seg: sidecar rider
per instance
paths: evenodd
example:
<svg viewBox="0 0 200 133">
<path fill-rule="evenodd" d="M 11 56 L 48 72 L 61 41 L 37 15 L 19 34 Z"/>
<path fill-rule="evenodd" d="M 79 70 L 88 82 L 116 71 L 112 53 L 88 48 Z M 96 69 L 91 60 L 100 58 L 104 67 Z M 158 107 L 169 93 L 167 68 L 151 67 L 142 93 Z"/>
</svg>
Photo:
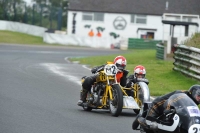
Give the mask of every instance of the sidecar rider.
<svg viewBox="0 0 200 133">
<path fill-rule="evenodd" d="M 140 65 L 137 65 L 134 69 L 133 74 L 129 75 L 126 81 L 126 86 L 124 87 L 129 88 L 134 84 L 139 81 L 143 81 L 144 82 L 148 85 L 149 83 L 148 79 L 145 78 L 146 74 L 146 70 L 144 66 Z M 128 90 L 126 91 L 129 96 L 133 96 L 133 90 Z"/>
<path fill-rule="evenodd" d="M 190 87 L 188 91 L 181 91 L 179 90 L 166 94 L 162 96 L 160 96 L 155 99 L 154 100 L 150 106 L 149 110 L 148 111 L 146 116 L 156 117 L 154 118 L 156 118 L 164 113 L 165 110 L 166 112 L 167 107 L 165 106 L 168 106 L 164 104 L 167 99 L 169 99 L 169 97 L 175 94 L 180 93 L 185 93 L 187 95 L 198 105 L 200 104 L 200 85 L 194 85 Z M 143 114 L 139 114 L 136 118 L 137 119 L 133 122 L 132 127 L 133 130 L 136 130 L 139 125 L 139 123 L 142 129 L 147 130 L 151 128 L 146 124 L 146 119 L 141 115 Z M 182 98 L 178 99 L 178 100 L 182 100 L 180 99 Z"/>
<path fill-rule="evenodd" d="M 94 74 L 94 75 L 86 77 L 83 82 L 82 85 L 82 89 L 80 95 L 80 99 L 77 104 L 79 105 L 77 106 L 82 106 L 82 105 L 86 100 L 87 95 L 88 91 L 90 91 L 91 88 L 94 83 L 95 81 L 96 83 L 96 79 L 98 75 L 98 74 L 95 73 L 98 72 L 104 69 L 105 65 L 101 65 L 103 66 L 98 66 L 91 69 L 92 74 Z M 116 76 L 117 78 L 117 82 L 120 83 L 121 86 L 125 86 L 126 84 L 126 76 L 128 75 L 128 71 L 126 69 L 125 71 L 126 64 L 127 66 L 127 61 L 125 57 L 120 55 L 115 58 L 113 63 L 116 65 L 119 70 Z"/>
</svg>

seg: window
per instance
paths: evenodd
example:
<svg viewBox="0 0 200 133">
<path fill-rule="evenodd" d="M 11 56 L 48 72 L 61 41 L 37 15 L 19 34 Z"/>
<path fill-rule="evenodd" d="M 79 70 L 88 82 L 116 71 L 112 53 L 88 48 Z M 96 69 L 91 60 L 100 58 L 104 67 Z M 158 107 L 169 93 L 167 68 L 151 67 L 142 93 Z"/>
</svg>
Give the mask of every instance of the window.
<svg viewBox="0 0 200 133">
<path fill-rule="evenodd" d="M 136 15 L 136 23 L 145 24 L 146 24 L 146 15 Z"/>
<path fill-rule="evenodd" d="M 94 13 L 94 21 L 104 21 L 104 14 L 102 13 Z"/>
<path fill-rule="evenodd" d="M 83 13 L 82 19 L 88 21 L 104 21 L 104 13 Z"/>
<path fill-rule="evenodd" d="M 133 15 L 132 13 L 131 18 L 131 23 L 143 24 L 147 24 L 146 23 L 147 20 L 145 19 L 147 19 L 146 16 L 147 15 Z"/>
<path fill-rule="evenodd" d="M 175 21 L 180 21 L 181 18 L 179 16 L 175 16 Z"/>
<path fill-rule="evenodd" d="M 197 18 L 188 16 L 183 16 L 183 21 L 188 22 L 193 22 L 198 21 Z"/>
<path fill-rule="evenodd" d="M 135 21 L 135 15 L 131 15 L 131 23 L 134 23 Z"/>
<path fill-rule="evenodd" d="M 93 17 L 93 14 L 91 13 L 83 13 L 83 17 L 82 15 L 83 20 L 87 20 L 92 21 Z"/>
</svg>

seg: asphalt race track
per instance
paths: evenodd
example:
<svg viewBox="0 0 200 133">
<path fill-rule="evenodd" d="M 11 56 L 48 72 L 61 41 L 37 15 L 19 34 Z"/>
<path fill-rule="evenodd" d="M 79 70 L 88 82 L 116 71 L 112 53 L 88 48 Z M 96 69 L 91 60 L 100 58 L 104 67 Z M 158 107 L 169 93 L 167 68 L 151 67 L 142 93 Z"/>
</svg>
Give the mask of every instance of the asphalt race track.
<svg viewBox="0 0 200 133">
<path fill-rule="evenodd" d="M 136 115 L 132 110 L 123 110 L 122 114 L 118 117 L 114 117 L 106 110 L 93 110 L 90 112 L 83 111 L 81 107 L 77 106 L 77 102 L 79 98 L 79 92 L 81 88 L 80 83 L 81 76 L 91 75 L 90 71 L 82 65 L 74 63 L 68 62 L 66 58 L 73 57 L 77 57 L 112 54 L 121 54 L 126 51 L 114 50 L 79 48 L 57 47 L 13 45 L 5 45 L 1 44 L 0 47 L 0 132 L 3 133 L 131 133 L 136 132 L 131 129 L 131 125 Z"/>
</svg>

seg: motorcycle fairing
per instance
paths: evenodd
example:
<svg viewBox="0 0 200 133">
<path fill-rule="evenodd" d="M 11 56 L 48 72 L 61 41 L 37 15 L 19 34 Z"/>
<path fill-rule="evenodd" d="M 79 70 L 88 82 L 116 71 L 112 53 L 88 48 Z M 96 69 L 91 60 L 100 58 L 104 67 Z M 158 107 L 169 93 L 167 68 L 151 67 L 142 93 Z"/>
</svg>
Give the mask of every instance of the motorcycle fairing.
<svg viewBox="0 0 200 133">
<path fill-rule="evenodd" d="M 158 125 L 157 123 L 158 129 L 167 131 L 171 131 L 171 132 L 175 130 L 177 127 L 179 123 L 180 119 L 178 115 L 176 113 L 173 118 L 173 123 L 169 124 L 170 123 L 167 124 L 166 122 L 166 126 L 164 123 L 160 122 L 159 121 L 159 124 L 157 120 Z M 150 125 L 148 126 L 152 125 L 152 122 L 154 122 L 147 119 L 146 120 L 147 125 Z"/>
<path fill-rule="evenodd" d="M 140 87 L 144 89 L 141 89 L 145 92 L 143 92 L 144 96 L 144 102 L 146 102 L 150 101 L 150 94 L 148 85 L 144 82 L 139 82 Z"/>
<path fill-rule="evenodd" d="M 176 114 L 178 114 L 180 118 L 180 124 L 181 122 L 180 128 L 186 131 L 188 131 L 191 126 L 195 124 L 200 124 L 200 116 L 198 112 L 196 113 L 191 113 L 191 111 L 195 111 L 199 110 L 198 107 L 191 98 L 184 93 L 180 93 L 176 94 L 170 97 L 166 102 L 167 105 L 171 105 L 170 106 L 175 108 L 176 112 Z M 200 129 L 199 132 L 195 132 L 198 133 L 200 133 Z M 191 109 L 195 109 L 196 110 L 191 110 Z M 194 130 L 193 133 L 195 133 Z M 177 98 L 182 98 L 180 99 Z M 174 99 L 179 99 L 177 100 Z"/>
</svg>

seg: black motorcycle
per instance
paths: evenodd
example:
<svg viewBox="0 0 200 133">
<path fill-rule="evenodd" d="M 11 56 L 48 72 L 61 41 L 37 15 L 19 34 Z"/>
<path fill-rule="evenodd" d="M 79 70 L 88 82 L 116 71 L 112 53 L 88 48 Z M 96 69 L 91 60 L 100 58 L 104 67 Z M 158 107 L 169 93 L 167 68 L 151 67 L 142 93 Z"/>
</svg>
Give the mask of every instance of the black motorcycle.
<svg viewBox="0 0 200 133">
<path fill-rule="evenodd" d="M 155 117 L 147 116 L 147 111 L 151 104 L 151 102 L 145 103 L 139 115 L 146 118 L 146 122 L 149 128 L 148 129 L 144 129 L 139 126 L 139 129 L 141 133 L 200 133 L 200 111 L 198 107 L 190 97 L 183 93 L 179 93 L 179 94 L 172 95 L 164 104 L 167 108 L 162 115 L 156 118 Z M 133 124 L 136 124 L 135 119 L 132 126 L 136 126 Z"/>
</svg>

